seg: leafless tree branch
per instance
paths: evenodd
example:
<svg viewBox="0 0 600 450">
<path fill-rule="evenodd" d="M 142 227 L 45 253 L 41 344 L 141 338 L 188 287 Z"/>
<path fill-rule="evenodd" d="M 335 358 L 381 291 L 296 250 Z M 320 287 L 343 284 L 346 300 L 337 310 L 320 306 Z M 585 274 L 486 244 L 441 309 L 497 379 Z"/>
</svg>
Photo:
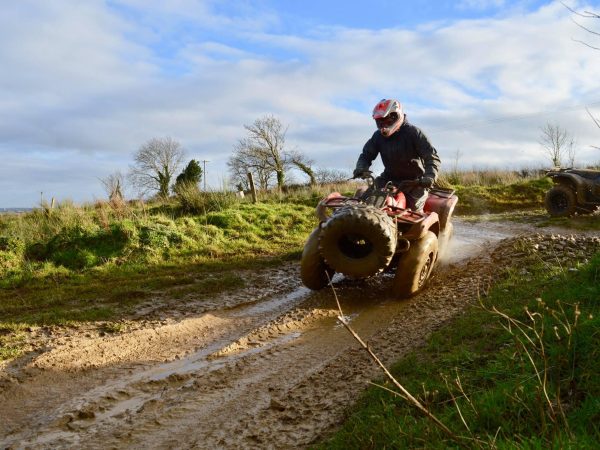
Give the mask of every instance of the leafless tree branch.
<svg viewBox="0 0 600 450">
<path fill-rule="evenodd" d="M 572 40 L 575 42 L 580 43 L 592 49 L 596 50 L 600 50 L 600 47 L 596 47 L 585 42 L 580 40 L 574 39 Z"/>
<path fill-rule="evenodd" d="M 571 19 L 574 24 L 575 24 L 582 29 L 591 34 L 595 35 L 600 36 L 600 33 L 599 33 L 584 26 L 573 19 Z"/>
<path fill-rule="evenodd" d="M 593 116 L 591 112 L 590 112 L 588 108 L 586 108 L 586 111 L 592 120 L 596 125 L 599 129 L 600 127 L 600 121 Z"/>
<path fill-rule="evenodd" d="M 569 11 L 573 14 L 583 19 L 600 19 L 600 14 L 595 13 L 590 11 L 585 11 L 581 12 L 574 9 L 565 3 L 561 1 L 560 3 Z M 600 36 L 600 32 L 594 30 L 580 23 L 576 19 L 571 18 L 572 22 L 580 28 L 590 34 L 596 36 Z M 580 43 L 586 46 L 595 50 L 600 50 L 600 47 L 598 47 L 582 40 L 578 39 L 573 39 L 573 41 Z"/>
<path fill-rule="evenodd" d="M 563 2 L 559 2 L 567 9 L 574 14 L 584 18 L 600 18 L 600 15 L 592 12 L 587 11 L 581 12 L 575 10 Z"/>
</svg>

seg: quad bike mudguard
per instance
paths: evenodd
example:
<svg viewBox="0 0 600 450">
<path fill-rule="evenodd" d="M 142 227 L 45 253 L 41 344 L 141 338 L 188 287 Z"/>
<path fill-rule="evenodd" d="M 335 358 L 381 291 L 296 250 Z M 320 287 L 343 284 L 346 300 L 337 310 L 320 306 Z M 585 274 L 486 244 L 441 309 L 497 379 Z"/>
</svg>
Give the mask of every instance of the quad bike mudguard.
<svg viewBox="0 0 600 450">
<path fill-rule="evenodd" d="M 430 191 L 424 207 L 424 211 L 437 213 L 439 220 L 440 232 L 443 232 L 450 220 L 458 200 L 458 198 L 452 190 L 432 189 Z"/>
</svg>

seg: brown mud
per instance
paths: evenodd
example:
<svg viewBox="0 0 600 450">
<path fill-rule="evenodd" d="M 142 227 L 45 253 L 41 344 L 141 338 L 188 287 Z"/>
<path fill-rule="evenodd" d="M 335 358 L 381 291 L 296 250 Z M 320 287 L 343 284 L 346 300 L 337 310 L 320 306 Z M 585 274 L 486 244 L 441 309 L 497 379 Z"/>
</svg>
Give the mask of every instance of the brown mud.
<svg viewBox="0 0 600 450">
<path fill-rule="evenodd" d="M 0 448 L 303 448 L 321 438 L 343 420 L 345 412 L 372 378 L 379 375 L 376 367 L 337 320 L 335 301 L 330 288 L 315 293 L 300 285 L 297 262 L 276 269 L 240 272 L 252 287 L 210 299 L 195 299 L 193 293 L 175 305 L 160 299 L 143 306 L 118 334 L 105 334 L 92 329 L 38 330 L 32 353 L 0 367 Z M 386 364 L 391 362 L 422 343 L 426 337 L 475 299 L 479 289 L 486 289 L 498 268 L 491 252 L 503 239 L 527 231 L 527 226 L 492 222 L 472 224 L 455 221 L 455 237 L 426 290 L 412 299 L 399 301 L 389 297 L 390 276 L 385 275 L 362 283 L 335 277 L 335 289 L 352 326 Z"/>
</svg>

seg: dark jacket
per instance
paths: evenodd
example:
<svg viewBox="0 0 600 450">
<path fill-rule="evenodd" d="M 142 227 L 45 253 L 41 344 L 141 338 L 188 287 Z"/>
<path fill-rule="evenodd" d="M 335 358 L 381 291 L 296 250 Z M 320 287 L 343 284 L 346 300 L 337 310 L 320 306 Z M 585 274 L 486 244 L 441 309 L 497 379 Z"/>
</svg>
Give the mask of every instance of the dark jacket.
<svg viewBox="0 0 600 450">
<path fill-rule="evenodd" d="M 373 160 L 380 154 L 385 169 L 382 175 L 385 179 L 398 181 L 418 179 L 422 176 L 427 176 L 436 180 L 440 165 L 440 161 L 436 149 L 432 146 L 423 132 L 418 128 L 409 123 L 405 120 L 401 127 L 392 136 L 385 138 L 378 129 L 365 145 L 362 152 L 357 161 L 356 168 L 360 170 L 368 170 Z"/>
</svg>

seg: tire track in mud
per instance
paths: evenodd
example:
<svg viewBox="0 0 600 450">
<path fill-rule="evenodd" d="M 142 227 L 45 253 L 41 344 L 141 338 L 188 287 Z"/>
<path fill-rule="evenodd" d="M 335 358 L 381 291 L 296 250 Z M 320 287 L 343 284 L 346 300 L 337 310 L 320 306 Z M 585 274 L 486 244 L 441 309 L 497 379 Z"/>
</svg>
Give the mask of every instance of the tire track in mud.
<svg viewBox="0 0 600 450">
<path fill-rule="evenodd" d="M 261 275 L 270 294 L 255 300 L 247 291 L 228 299 L 226 310 L 190 301 L 196 316 L 153 328 L 137 330 L 115 337 L 81 338 L 47 351 L 15 371 L 0 393 L 0 414 L 9 419 L 0 426 L 0 446 L 8 448 L 257 448 L 306 447 L 343 420 L 344 410 L 379 372 L 347 332 L 335 322 L 336 307 L 330 290 L 314 293 L 298 285 L 298 269 L 296 264 Z M 478 236 L 476 226 L 464 224 L 456 227 L 457 237 L 448 255 L 448 265 L 438 268 L 427 290 L 409 301 L 394 301 L 387 294 L 390 278 L 385 276 L 359 283 L 338 278 L 335 285 L 345 313 L 352 318 L 352 325 L 384 362 L 389 363 L 424 341 L 428 334 L 464 308 L 493 274 L 495 267 L 489 254 L 494 242 L 513 233 L 512 229 L 491 226 Z M 154 314 L 164 307 L 151 308 Z M 189 310 L 178 312 L 188 317 Z M 278 284 L 277 277 L 286 279 Z"/>
</svg>

